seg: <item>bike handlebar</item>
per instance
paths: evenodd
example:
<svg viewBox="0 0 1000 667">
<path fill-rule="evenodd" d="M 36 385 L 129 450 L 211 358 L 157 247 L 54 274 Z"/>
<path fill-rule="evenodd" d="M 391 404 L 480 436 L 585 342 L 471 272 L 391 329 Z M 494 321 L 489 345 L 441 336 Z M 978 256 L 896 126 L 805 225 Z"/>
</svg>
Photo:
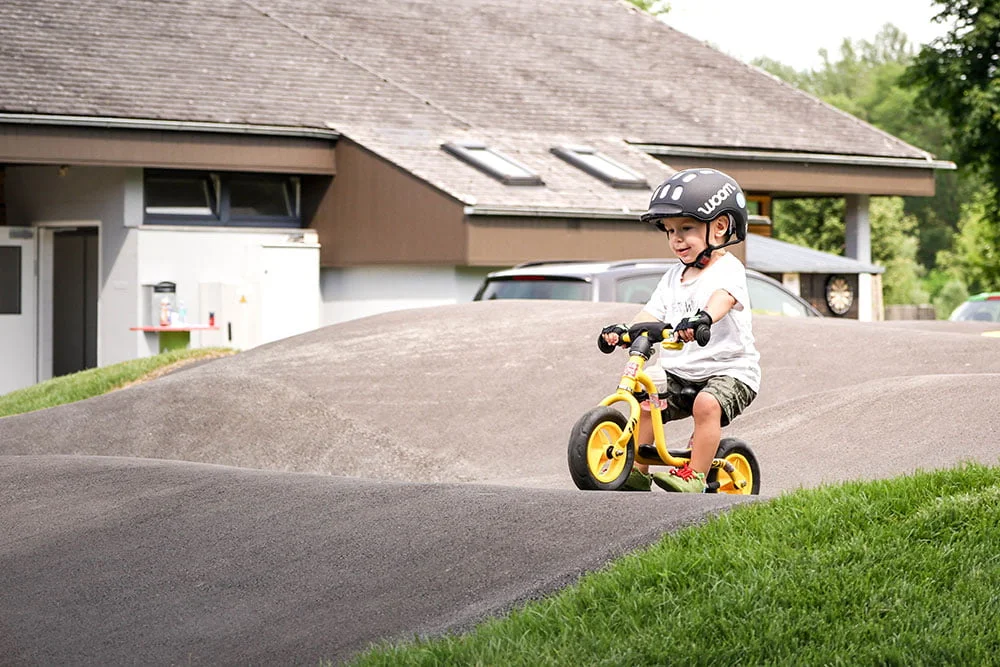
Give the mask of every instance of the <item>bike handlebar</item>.
<svg viewBox="0 0 1000 667">
<path fill-rule="evenodd" d="M 651 323 L 650 330 L 640 330 L 640 334 L 649 338 L 651 343 L 662 342 L 664 347 L 677 350 L 682 348 L 685 342 L 678 339 L 672 329 L 671 325 L 662 325 Z M 700 346 L 705 346 L 711 339 L 710 325 L 702 324 L 695 328 L 695 341 Z M 639 329 L 641 325 L 634 325 L 631 331 L 627 331 L 620 336 L 617 347 L 624 347 L 629 346 L 634 342 L 632 338 L 632 331 Z M 600 351 L 606 354 L 611 354 L 617 346 L 611 346 L 604 341 L 603 337 L 598 337 L 598 346 Z"/>
</svg>

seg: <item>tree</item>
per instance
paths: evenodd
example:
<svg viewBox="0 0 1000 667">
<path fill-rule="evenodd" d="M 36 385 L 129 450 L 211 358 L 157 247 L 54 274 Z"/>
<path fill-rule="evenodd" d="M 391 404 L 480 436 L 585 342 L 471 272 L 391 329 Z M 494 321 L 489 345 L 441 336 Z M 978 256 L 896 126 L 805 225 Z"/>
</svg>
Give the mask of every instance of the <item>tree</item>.
<svg viewBox="0 0 1000 667">
<path fill-rule="evenodd" d="M 667 13 L 670 9 L 669 3 L 665 0 L 628 0 L 635 6 L 655 16 L 661 15 Z"/>
<path fill-rule="evenodd" d="M 997 193 L 991 188 L 985 188 L 976 194 L 969 203 L 963 205 L 958 234 L 953 249 L 939 253 L 938 263 L 946 269 L 951 275 L 960 277 L 971 292 L 1000 290 L 1000 226 L 997 219 Z"/>
<path fill-rule="evenodd" d="M 1000 194 L 1000 114 L 1000 79 L 997 68 L 1000 63 L 1000 0 L 934 0 L 940 10 L 933 20 L 951 26 L 946 35 L 923 47 L 903 78 L 903 83 L 919 88 L 928 105 L 943 112 L 957 131 L 954 138 L 957 160 L 964 164 L 984 168 L 996 194 Z"/>
</svg>

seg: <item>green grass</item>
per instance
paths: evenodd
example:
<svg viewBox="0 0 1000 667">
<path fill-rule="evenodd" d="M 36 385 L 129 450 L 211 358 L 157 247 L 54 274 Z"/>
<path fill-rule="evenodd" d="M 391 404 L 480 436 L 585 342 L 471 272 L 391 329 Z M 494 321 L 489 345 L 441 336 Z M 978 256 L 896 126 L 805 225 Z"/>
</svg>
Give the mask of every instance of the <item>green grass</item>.
<svg viewBox="0 0 1000 667">
<path fill-rule="evenodd" d="M 180 363 L 233 354 L 233 350 L 226 348 L 199 348 L 173 351 L 59 377 L 0 396 L 0 418 L 81 400 L 106 393 L 132 382 L 140 381 L 168 366 Z"/>
<path fill-rule="evenodd" d="M 848 484 L 801 491 L 769 501 L 736 508 L 702 525 L 668 535 L 652 548 L 619 561 L 553 597 L 527 605 L 505 618 L 487 622 L 468 634 L 398 646 L 383 646 L 358 658 L 358 665 L 904 665 L 1000 665 L 1000 469 L 969 463 L 958 468 L 883 481 Z"/>
</svg>

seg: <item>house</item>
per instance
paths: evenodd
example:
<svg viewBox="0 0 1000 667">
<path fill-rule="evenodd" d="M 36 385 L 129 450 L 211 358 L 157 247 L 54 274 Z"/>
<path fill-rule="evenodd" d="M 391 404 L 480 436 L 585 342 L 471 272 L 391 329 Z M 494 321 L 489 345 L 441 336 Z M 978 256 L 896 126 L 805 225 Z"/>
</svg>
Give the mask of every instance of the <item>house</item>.
<svg viewBox="0 0 1000 667">
<path fill-rule="evenodd" d="M 171 304 L 188 310 L 181 334 L 194 345 L 223 344 L 248 347 L 322 325 L 392 309 L 468 300 L 487 271 L 531 259 L 632 257 L 657 236 L 638 221 L 653 186 L 678 169 L 707 164 L 724 170 L 742 182 L 754 213 L 766 216 L 774 198 L 807 195 L 846 197 L 849 256 L 869 264 L 868 197 L 875 195 L 933 195 L 935 170 L 953 166 L 673 29 L 621 0 L 415 0 L 411 2 L 326 0 L 5 0 L 0 6 L 0 364 L 0 393 L 70 371 L 149 355 L 178 331 L 159 331 L 160 284 L 172 283 Z M 878 317 L 871 274 L 858 273 L 858 317 Z"/>
</svg>

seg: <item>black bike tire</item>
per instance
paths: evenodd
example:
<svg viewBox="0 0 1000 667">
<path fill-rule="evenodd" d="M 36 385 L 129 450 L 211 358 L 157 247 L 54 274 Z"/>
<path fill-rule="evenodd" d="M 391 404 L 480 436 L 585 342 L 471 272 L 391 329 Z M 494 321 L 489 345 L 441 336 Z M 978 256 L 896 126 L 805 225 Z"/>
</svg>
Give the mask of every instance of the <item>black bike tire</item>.
<svg viewBox="0 0 1000 667">
<path fill-rule="evenodd" d="M 760 466 L 756 456 L 750 447 L 745 441 L 735 438 L 723 438 L 720 442 L 715 458 L 726 459 L 730 456 L 740 456 L 745 459 L 750 469 L 750 490 L 749 495 L 759 495 L 761 483 Z M 711 486 L 718 481 L 718 469 L 712 468 L 707 476 L 706 480 Z M 708 493 L 719 493 L 718 488 L 709 487 Z"/>
<path fill-rule="evenodd" d="M 634 439 L 630 439 L 626 453 L 626 462 L 622 473 L 610 482 L 602 482 L 593 475 L 588 462 L 588 451 L 591 434 L 604 423 L 611 422 L 624 432 L 628 419 L 619 411 L 607 406 L 599 406 L 588 411 L 577 421 L 572 430 L 568 446 L 568 463 L 571 476 L 577 487 L 582 490 L 619 490 L 625 483 L 633 467 L 635 454 Z"/>
</svg>

